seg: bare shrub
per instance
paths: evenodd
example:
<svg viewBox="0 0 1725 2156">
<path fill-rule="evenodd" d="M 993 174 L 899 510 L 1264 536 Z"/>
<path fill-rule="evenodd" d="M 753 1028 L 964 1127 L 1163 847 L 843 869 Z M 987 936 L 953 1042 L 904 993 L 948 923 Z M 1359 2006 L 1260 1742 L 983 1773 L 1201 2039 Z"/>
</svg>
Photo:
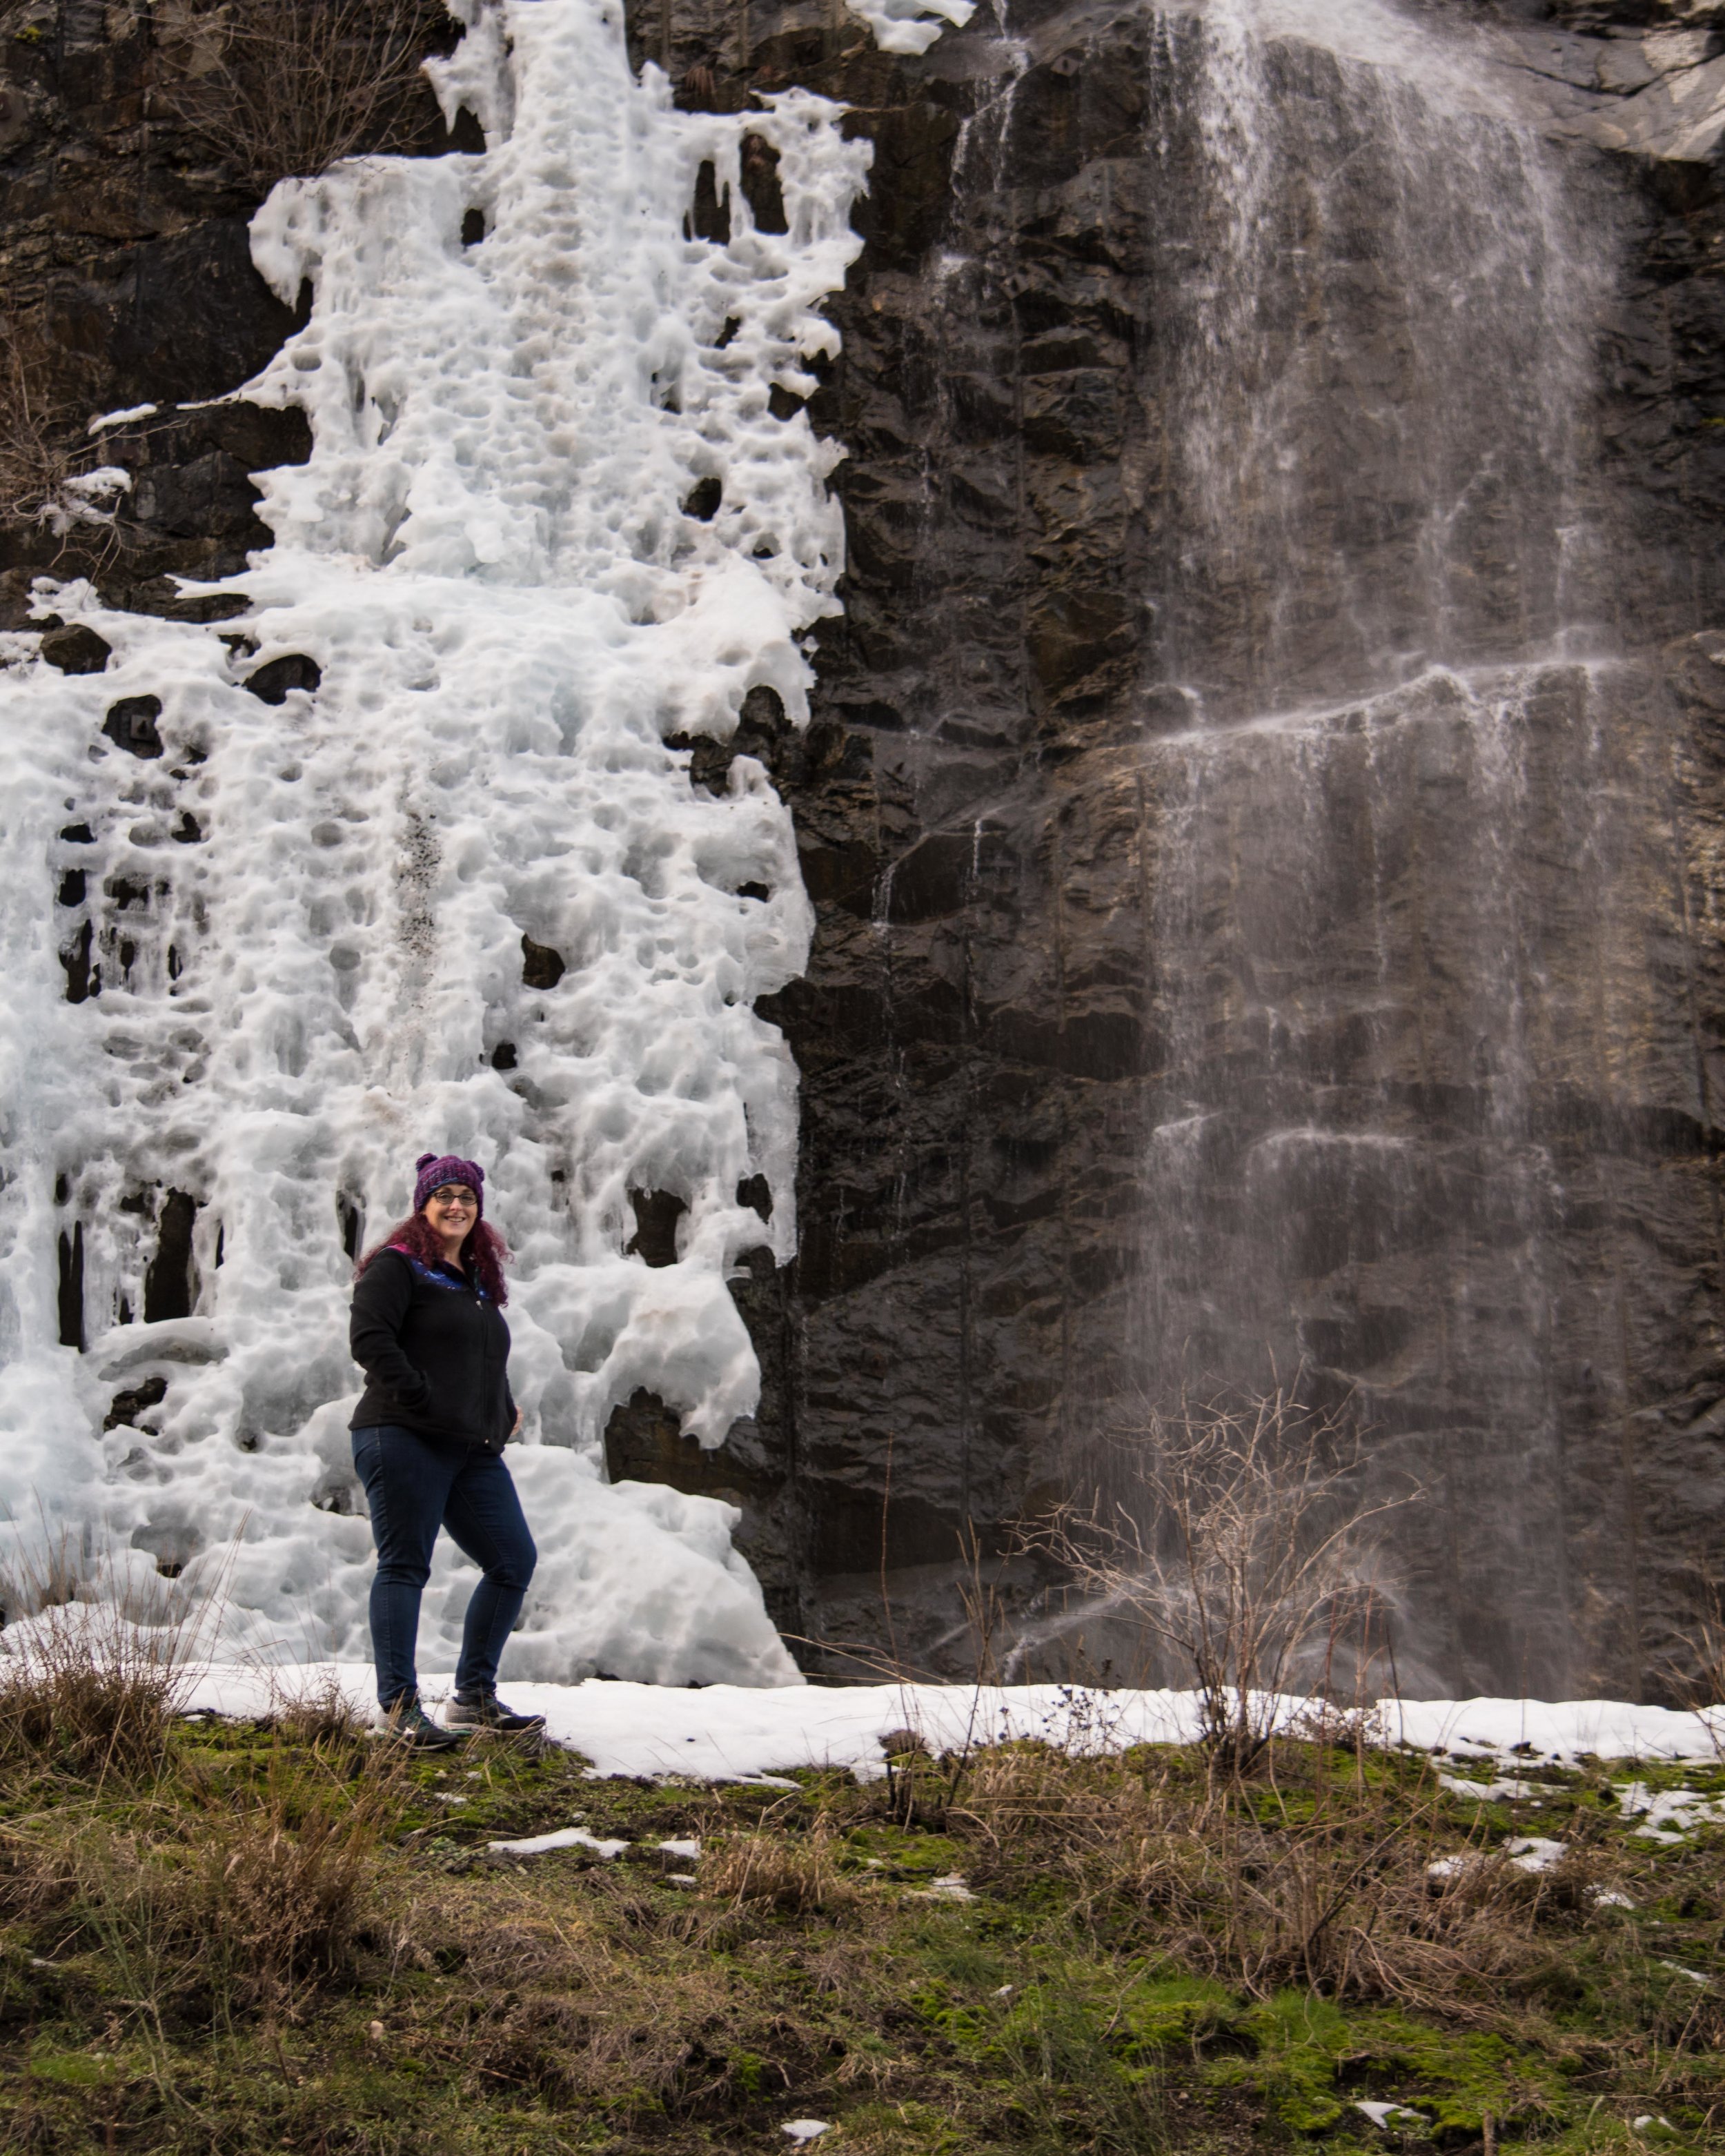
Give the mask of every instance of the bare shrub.
<svg viewBox="0 0 1725 2156">
<path fill-rule="evenodd" d="M 1672 1697 L 1702 1716 L 1717 1748 L 1725 1756 L 1725 1584 L 1717 1579 L 1706 1579 L 1701 1587 L 1701 1613 L 1692 1629 L 1678 1634 L 1663 1661 L 1661 1674 Z"/>
<path fill-rule="evenodd" d="M 1372 1527 L 1387 1513 L 1416 1500 L 1415 1490 L 1363 1503 L 1359 1496 L 1360 1441 L 1338 1415 L 1305 1405 L 1292 1389 L 1279 1387 L 1269 1394 L 1183 1405 L 1173 1416 L 1147 1410 L 1141 1426 L 1118 1433 L 1113 1448 L 1115 1496 L 1060 1508 L 1025 1543 L 1055 1558 L 1090 1597 L 1092 1614 L 1126 1620 L 1194 1680 L 1200 1697 L 1202 1740 L 1213 1758 L 1235 1773 L 1251 1768 L 1270 1744 L 1281 1694 L 1319 1650 L 1328 1677 L 1339 1652 L 1354 1656 L 1357 1691 L 1368 1676 L 1383 1589 Z"/>
<path fill-rule="evenodd" d="M 173 114 L 239 178 L 261 194 L 285 175 L 315 175 L 356 152 L 397 151 L 412 147 L 424 121 L 422 62 L 449 18 L 441 0 L 233 0 L 226 13 L 226 40 L 219 65 L 172 92 Z"/>
<path fill-rule="evenodd" d="M 3 415 L 0 415 L 0 514 L 10 524 L 34 521 L 43 503 L 54 498 L 74 467 L 79 445 L 75 428 L 54 414 L 15 345 L 8 355 Z"/>
<path fill-rule="evenodd" d="M 77 530 L 85 537 L 98 533 L 112 541 L 116 513 L 113 504 L 127 483 L 124 474 L 101 463 L 82 425 L 57 409 L 39 370 L 30 367 L 15 344 L 8 357 L 3 397 L 0 397 L 0 529 L 40 529 L 63 541 Z"/>
</svg>

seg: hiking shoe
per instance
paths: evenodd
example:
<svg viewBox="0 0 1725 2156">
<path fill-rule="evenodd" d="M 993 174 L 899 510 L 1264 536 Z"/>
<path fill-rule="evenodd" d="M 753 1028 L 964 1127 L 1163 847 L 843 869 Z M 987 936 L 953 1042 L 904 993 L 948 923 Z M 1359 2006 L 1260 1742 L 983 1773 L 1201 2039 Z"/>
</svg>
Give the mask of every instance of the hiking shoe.
<svg viewBox="0 0 1725 2156">
<path fill-rule="evenodd" d="M 398 1699 L 389 1709 L 381 1708 L 373 1726 L 376 1735 L 416 1751 L 440 1752 L 456 1748 L 462 1741 L 460 1735 L 442 1727 L 426 1715 L 416 1693 Z"/>
<path fill-rule="evenodd" d="M 483 1731 L 507 1735 L 539 1733 L 545 1728 L 543 1715 L 520 1713 L 500 1701 L 495 1689 L 454 1691 L 444 1710 L 444 1727 L 449 1731 Z"/>
</svg>

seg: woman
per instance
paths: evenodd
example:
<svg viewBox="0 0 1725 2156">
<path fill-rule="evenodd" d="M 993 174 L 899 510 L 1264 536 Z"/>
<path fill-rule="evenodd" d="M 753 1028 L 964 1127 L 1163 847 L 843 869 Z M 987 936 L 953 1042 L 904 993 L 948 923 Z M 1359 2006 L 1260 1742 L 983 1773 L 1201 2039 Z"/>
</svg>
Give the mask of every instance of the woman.
<svg viewBox="0 0 1725 2156">
<path fill-rule="evenodd" d="M 496 1697 L 497 1661 L 520 1612 L 537 1555 L 501 1451 L 521 1422 L 506 1379 L 510 1335 L 501 1310 L 506 1300 L 501 1239 L 483 1218 L 484 1171 L 470 1160 L 428 1153 L 418 1159 L 413 1213 L 360 1260 L 351 1317 L 351 1352 L 368 1380 L 350 1423 L 356 1467 L 366 1491 L 378 1561 L 368 1608 L 383 1727 L 417 1748 L 441 1750 L 459 1743 L 462 1731 L 526 1732 L 542 1727 L 542 1717 L 515 1713 Z M 414 1665 L 419 1606 L 439 1525 L 484 1571 L 467 1610 L 454 1693 L 441 1727 L 423 1712 Z"/>
</svg>

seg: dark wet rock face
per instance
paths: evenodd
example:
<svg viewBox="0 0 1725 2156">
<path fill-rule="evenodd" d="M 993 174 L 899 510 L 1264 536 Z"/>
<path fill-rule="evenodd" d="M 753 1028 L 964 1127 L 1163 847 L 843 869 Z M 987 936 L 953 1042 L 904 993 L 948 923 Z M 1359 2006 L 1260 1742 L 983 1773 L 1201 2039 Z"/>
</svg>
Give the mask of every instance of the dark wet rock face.
<svg viewBox="0 0 1725 2156">
<path fill-rule="evenodd" d="M 627 1253 L 639 1255 L 649 1266 L 665 1267 L 676 1263 L 678 1226 L 687 1209 L 686 1201 L 675 1193 L 660 1190 L 634 1190 L 629 1193 L 637 1230 L 624 1248 Z"/>
<path fill-rule="evenodd" d="M 524 932 L 521 938 L 523 958 L 522 979 L 525 985 L 539 989 L 549 989 L 556 987 L 562 978 L 566 968 L 562 956 L 551 947 L 538 943 Z"/>
<path fill-rule="evenodd" d="M 141 759 L 154 759 L 163 755 L 163 744 L 156 723 L 163 710 L 160 699 L 151 694 L 118 700 L 108 708 L 102 729 L 105 737 Z"/>
<path fill-rule="evenodd" d="M 321 680 L 321 670 L 315 660 L 302 654 L 288 654 L 279 657 L 253 670 L 244 679 L 244 688 L 264 702 L 278 706 L 285 704 L 289 693 L 296 689 L 315 693 Z"/>
<path fill-rule="evenodd" d="M 6 325 L 5 400 L 13 419 L 26 405 L 47 437 L 47 470 L 75 474 L 109 462 L 133 475 L 112 525 L 57 528 L 34 517 L 43 461 L 33 456 L 21 479 L 7 457 L 7 501 L 0 515 L 0 627 L 23 627 L 29 584 L 36 575 L 90 576 L 108 603 L 187 619 L 218 619 L 244 609 L 236 598 L 184 598 L 172 577 L 222 578 L 244 568 L 247 551 L 268 544 L 249 474 L 306 459 L 311 443 L 304 413 L 231 403 L 176 410 L 223 396 L 266 364 L 296 320 L 264 285 L 250 262 L 248 221 L 275 174 L 242 170 L 187 121 L 221 82 L 229 12 L 203 0 L 154 8 L 145 0 L 46 0 L 0 12 L 0 306 Z M 393 145 L 434 153 L 450 143 L 428 84 L 384 115 Z M 457 29 L 435 0 L 424 0 L 426 46 L 448 45 Z M 156 409 L 90 437 L 90 419 L 147 405 Z"/>
<path fill-rule="evenodd" d="M 768 1385 L 749 1441 L 776 1481 L 775 1607 L 829 1670 L 858 1642 L 952 1672 L 972 1666 L 962 1553 L 974 1547 L 1041 1666 L 1118 1645 L 1059 1621 L 1059 1588 L 1012 1553 L 1019 1524 L 1096 1481 L 1101 1441 L 1190 1383 L 1251 1387 L 1294 1367 L 1366 1431 L 1375 1495 L 1411 1470 L 1428 1493 L 1392 1532 L 1401 1678 L 1425 1690 L 1661 1692 L 1725 1537 L 1716 1206 L 1719 681 L 1721 475 L 1720 202 L 1712 167 L 1594 146 L 1601 43 L 1563 47 L 1580 91 L 1526 139 L 1311 44 L 1230 45 L 1190 8 L 1075 20 L 1015 8 L 1020 66 L 983 18 L 911 61 L 760 14 L 747 57 L 733 18 L 691 3 L 634 17 L 639 54 L 667 66 L 683 103 L 734 108 L 793 77 L 849 103 L 876 146 L 862 261 L 832 308 L 845 339 L 810 416 L 846 444 L 845 616 L 823 629 L 813 725 L 750 743 L 792 805 L 819 929 L 808 974 L 762 1008 L 785 1029 L 803 1077 L 798 1260 L 746 1296 Z M 1450 23 L 1531 35 L 1538 9 L 1431 7 Z M 1671 11 L 1595 10 L 1559 31 L 1671 26 Z"/>
<path fill-rule="evenodd" d="M 58 624 L 46 629 L 39 649 L 44 660 L 63 673 L 78 675 L 100 673 L 105 670 L 112 649 L 95 631 L 82 624 Z"/>
</svg>

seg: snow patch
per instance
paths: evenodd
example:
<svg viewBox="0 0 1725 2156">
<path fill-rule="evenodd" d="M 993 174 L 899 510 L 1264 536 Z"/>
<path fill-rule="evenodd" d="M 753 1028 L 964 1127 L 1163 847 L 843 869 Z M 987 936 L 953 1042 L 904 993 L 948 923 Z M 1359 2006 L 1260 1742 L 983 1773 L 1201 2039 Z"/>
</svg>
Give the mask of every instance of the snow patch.
<svg viewBox="0 0 1725 2156">
<path fill-rule="evenodd" d="M 1203 1732 L 1204 1700 L 1195 1691 L 1122 1691 L 1075 1695 L 1070 1686 L 1038 1685 L 1005 1687 L 923 1685 L 757 1689 L 718 1684 L 691 1689 L 594 1680 L 577 1685 L 511 1681 L 510 1704 L 545 1717 L 547 1738 L 581 1752 L 600 1776 L 662 1776 L 793 1789 L 797 1785 L 771 1769 L 829 1768 L 875 1779 L 886 1771 L 882 1738 L 912 1727 L 934 1755 L 993 1742 L 1038 1738 L 1081 1755 L 1119 1752 L 1141 1743 L 1195 1743 Z M 1714 1758 L 1715 1727 L 1707 1715 L 1593 1702 L 1573 1703 L 1572 1753 L 1590 1752 L 1600 1712 L 1611 1707 L 1633 1741 L 1620 1756 Z M 266 1712 L 280 1672 L 213 1663 L 201 1671 L 187 1704 L 235 1716 Z M 292 1671 L 295 1681 L 331 1680 L 368 1712 L 372 1676 L 368 1665 L 347 1664 L 323 1671 Z M 1307 1724 L 1312 1702 L 1290 1697 L 1280 1702 L 1281 1724 L 1295 1733 Z M 1411 1719 L 1429 1704 L 1437 1723 L 1476 1703 L 1404 1702 L 1402 1716 Z M 1515 1704 L 1552 1718 L 1545 1725 L 1556 1736 L 1566 1733 L 1558 1709 L 1536 1702 Z M 423 1677 L 422 1691 L 433 1702 L 453 1688 L 451 1677 Z"/>
<path fill-rule="evenodd" d="M 1541 1793 L 1539 1786 L 1516 1778 L 1502 1779 L 1488 1783 L 1481 1783 L 1440 1773 L 1437 1779 L 1442 1788 L 1471 1799 L 1483 1802 L 1501 1799 L 1520 1801 L 1537 1799 Z"/>
<path fill-rule="evenodd" d="M 1635 1834 L 1667 1845 L 1679 1843 L 1697 1825 L 1725 1822 L 1725 1799 L 1711 1799 L 1704 1793 L 1684 1788 L 1656 1792 L 1638 1780 L 1615 1789 L 1622 1816 L 1641 1820 Z"/>
<path fill-rule="evenodd" d="M 1384 1701 L 1373 1710 L 1383 1738 L 1425 1751 L 1472 1756 L 1506 1768 L 1541 1759 L 1564 1765 L 1584 1758 L 1710 1760 L 1725 1748 L 1725 1709 L 1712 1708 L 1697 1712 L 1601 1700 L 1579 1700 L 1555 1702 L 1482 1697 L 1466 1701 Z"/>
<path fill-rule="evenodd" d="M 91 418 L 88 424 L 87 433 L 92 436 L 112 428 L 150 418 L 157 413 L 159 407 L 152 402 L 113 411 Z"/>
<path fill-rule="evenodd" d="M 1373 2124 L 1384 2130 L 1425 2132 L 1433 2123 L 1428 2116 L 1402 2104 L 1373 2100 L 1356 2100 L 1354 2107 L 1365 2115 Z"/>
<path fill-rule="evenodd" d="M 588 1829 L 577 1825 L 531 1837 L 489 1841 L 486 1845 L 490 1852 L 526 1857 L 576 1847 L 584 1848 L 604 1862 L 614 1860 L 629 1847 L 626 1840 L 594 1836 Z"/>
<path fill-rule="evenodd" d="M 911 1899 L 961 1902 L 973 1902 L 977 1897 L 962 1876 L 955 1873 L 934 1878 L 926 1888 L 909 1890 L 905 1898 Z"/>
<path fill-rule="evenodd" d="M 1536 1875 L 1549 1871 L 1560 1862 L 1567 1852 L 1563 1842 L 1548 1838 L 1536 1837 L 1512 1837 L 1504 1843 L 1504 1851 L 1512 1867 L 1519 1871 Z"/>
</svg>

